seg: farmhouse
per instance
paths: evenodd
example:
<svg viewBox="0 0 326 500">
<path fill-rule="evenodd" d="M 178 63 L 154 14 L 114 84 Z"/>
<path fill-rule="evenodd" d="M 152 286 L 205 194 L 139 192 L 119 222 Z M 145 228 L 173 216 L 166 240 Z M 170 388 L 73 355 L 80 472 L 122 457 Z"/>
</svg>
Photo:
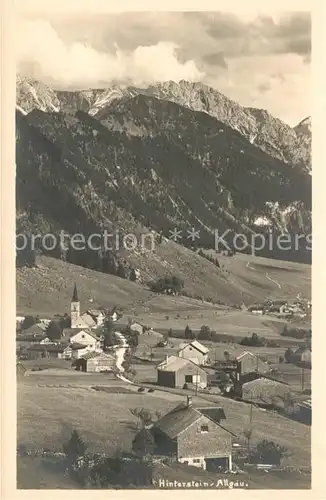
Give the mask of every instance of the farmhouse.
<svg viewBox="0 0 326 500">
<path fill-rule="evenodd" d="M 66 345 L 60 344 L 57 345 L 53 344 L 37 344 L 29 346 L 26 351 L 27 359 L 51 358 L 60 358 L 66 347 Z"/>
<path fill-rule="evenodd" d="M 197 364 L 198 365 L 203 365 L 207 364 L 208 358 L 209 349 L 196 340 L 185 344 L 181 344 L 180 349 L 178 352 L 178 356 L 182 358 L 188 359 Z"/>
<path fill-rule="evenodd" d="M 23 331 L 23 335 L 26 336 L 35 336 L 33 337 L 41 336 L 45 335 L 45 333 L 47 329 L 47 325 L 43 323 L 37 323 L 33 325 L 24 330 Z"/>
<path fill-rule="evenodd" d="M 190 385 L 192 384 L 199 388 L 203 388 L 207 387 L 207 375 L 206 371 L 190 360 L 173 355 L 168 357 L 157 366 L 157 379 L 158 385 L 170 387 L 184 387 L 185 384 Z"/>
<path fill-rule="evenodd" d="M 293 347 L 289 347 L 285 353 L 285 360 L 289 363 L 291 363 L 306 366 L 311 366 L 311 362 L 312 360 L 311 355 L 311 351 L 308 347 L 300 346 L 297 346 Z"/>
<path fill-rule="evenodd" d="M 85 354 L 80 358 L 76 361 L 75 365 L 77 370 L 88 372 L 105 372 L 112 371 L 114 368 L 116 363 L 115 361 L 115 357 L 109 354 L 105 353 L 100 353 L 90 352 Z"/>
<path fill-rule="evenodd" d="M 219 466 L 226 470 L 232 469 L 232 438 L 233 434 L 221 425 L 217 419 L 213 420 L 210 416 L 204 414 L 202 409 L 192 407 L 191 397 L 187 396 L 187 403 L 182 403 L 155 423 L 151 430 L 159 454 L 170 456 L 174 458 L 179 462 L 201 468 L 205 470 L 217 470 Z"/>
<path fill-rule="evenodd" d="M 290 394 L 290 388 L 287 383 L 257 374 L 257 378 L 250 380 L 246 382 L 242 383 L 241 389 L 241 393 L 240 397 L 245 400 L 250 401 L 269 404 L 272 403 L 275 398 L 284 398 L 288 394 Z"/>
<path fill-rule="evenodd" d="M 264 312 L 264 305 L 262 304 L 255 304 L 248 307 L 248 311 L 253 313 L 254 314 L 263 314 Z"/>
<path fill-rule="evenodd" d="M 256 372 L 265 373 L 270 371 L 269 365 L 265 362 L 261 360 L 255 355 L 248 351 L 244 351 L 242 354 L 236 357 L 236 361 L 238 366 L 237 371 L 240 375 L 246 373 Z"/>
<path fill-rule="evenodd" d="M 80 328 L 65 328 L 63 331 L 63 336 L 60 342 L 68 344 L 68 343 L 73 344 L 77 343 L 89 348 L 95 350 L 100 348 L 100 339 L 90 329 Z"/>
</svg>

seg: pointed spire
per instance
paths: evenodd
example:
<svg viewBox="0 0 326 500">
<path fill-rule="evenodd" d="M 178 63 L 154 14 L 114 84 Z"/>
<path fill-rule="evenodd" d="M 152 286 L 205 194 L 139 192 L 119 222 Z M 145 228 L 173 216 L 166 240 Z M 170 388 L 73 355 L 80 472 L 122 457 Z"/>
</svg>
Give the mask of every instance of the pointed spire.
<svg viewBox="0 0 326 500">
<path fill-rule="evenodd" d="M 76 284 L 75 282 L 74 288 L 72 300 L 72 302 L 79 302 L 77 288 Z"/>
</svg>

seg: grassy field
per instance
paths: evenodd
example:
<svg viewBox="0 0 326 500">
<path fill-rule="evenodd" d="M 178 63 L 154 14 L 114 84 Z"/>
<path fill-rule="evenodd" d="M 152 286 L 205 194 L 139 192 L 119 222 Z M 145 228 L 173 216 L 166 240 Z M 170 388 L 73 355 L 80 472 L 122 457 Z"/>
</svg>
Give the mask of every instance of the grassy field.
<svg viewBox="0 0 326 500">
<path fill-rule="evenodd" d="M 129 450 L 136 430 L 136 420 L 129 410 L 136 407 L 142 407 L 164 414 L 185 398 L 185 393 L 172 390 L 156 390 L 152 393 L 137 393 L 137 388 L 127 384 L 128 390 L 135 390 L 133 394 L 107 393 L 91 388 L 95 386 L 125 386 L 120 382 L 110 380 L 110 376 L 98 374 L 86 374 L 53 369 L 42 372 L 32 372 L 18 383 L 18 443 L 33 447 L 45 447 L 58 450 L 69 436 L 72 429 L 78 429 L 83 435 L 90 450 L 112 453 L 119 449 Z M 284 463 L 296 466 L 310 466 L 310 427 L 287 419 L 275 413 L 265 412 L 253 407 L 252 418 L 252 443 L 257 442 L 267 437 L 284 446 L 289 450 L 289 455 Z M 244 441 L 243 430 L 249 426 L 250 409 L 247 404 L 212 395 L 206 396 L 193 396 L 193 405 L 220 405 L 224 407 L 227 418 L 225 426 L 235 433 L 240 441 Z"/>
</svg>

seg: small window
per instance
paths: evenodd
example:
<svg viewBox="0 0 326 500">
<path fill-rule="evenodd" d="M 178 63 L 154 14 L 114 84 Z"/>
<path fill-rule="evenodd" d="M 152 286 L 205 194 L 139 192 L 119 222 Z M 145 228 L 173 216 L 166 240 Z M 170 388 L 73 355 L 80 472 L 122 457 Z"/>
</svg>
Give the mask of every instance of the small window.
<svg viewBox="0 0 326 500">
<path fill-rule="evenodd" d="M 193 379 L 193 376 L 191 375 L 186 375 L 185 378 L 185 382 L 188 383 L 192 383 Z"/>
<path fill-rule="evenodd" d="M 192 347 L 189 347 L 189 350 L 192 350 Z"/>
<path fill-rule="evenodd" d="M 85 338 L 85 334 L 82 334 L 81 338 L 82 336 L 83 340 Z"/>
<path fill-rule="evenodd" d="M 200 459 L 193 459 L 193 463 L 200 463 Z"/>
<path fill-rule="evenodd" d="M 202 425 L 201 428 L 201 432 L 202 432 L 204 433 L 209 431 L 208 425 Z"/>
</svg>

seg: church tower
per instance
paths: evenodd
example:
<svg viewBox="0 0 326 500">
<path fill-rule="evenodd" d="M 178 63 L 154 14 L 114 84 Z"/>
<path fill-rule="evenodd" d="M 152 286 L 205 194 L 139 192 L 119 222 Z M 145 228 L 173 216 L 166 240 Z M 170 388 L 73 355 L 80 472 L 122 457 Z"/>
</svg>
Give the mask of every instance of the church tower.
<svg viewBox="0 0 326 500">
<path fill-rule="evenodd" d="M 78 297 L 77 287 L 75 283 L 71 305 L 71 328 L 77 328 L 76 324 L 78 320 L 80 317 L 80 303 Z"/>
</svg>

